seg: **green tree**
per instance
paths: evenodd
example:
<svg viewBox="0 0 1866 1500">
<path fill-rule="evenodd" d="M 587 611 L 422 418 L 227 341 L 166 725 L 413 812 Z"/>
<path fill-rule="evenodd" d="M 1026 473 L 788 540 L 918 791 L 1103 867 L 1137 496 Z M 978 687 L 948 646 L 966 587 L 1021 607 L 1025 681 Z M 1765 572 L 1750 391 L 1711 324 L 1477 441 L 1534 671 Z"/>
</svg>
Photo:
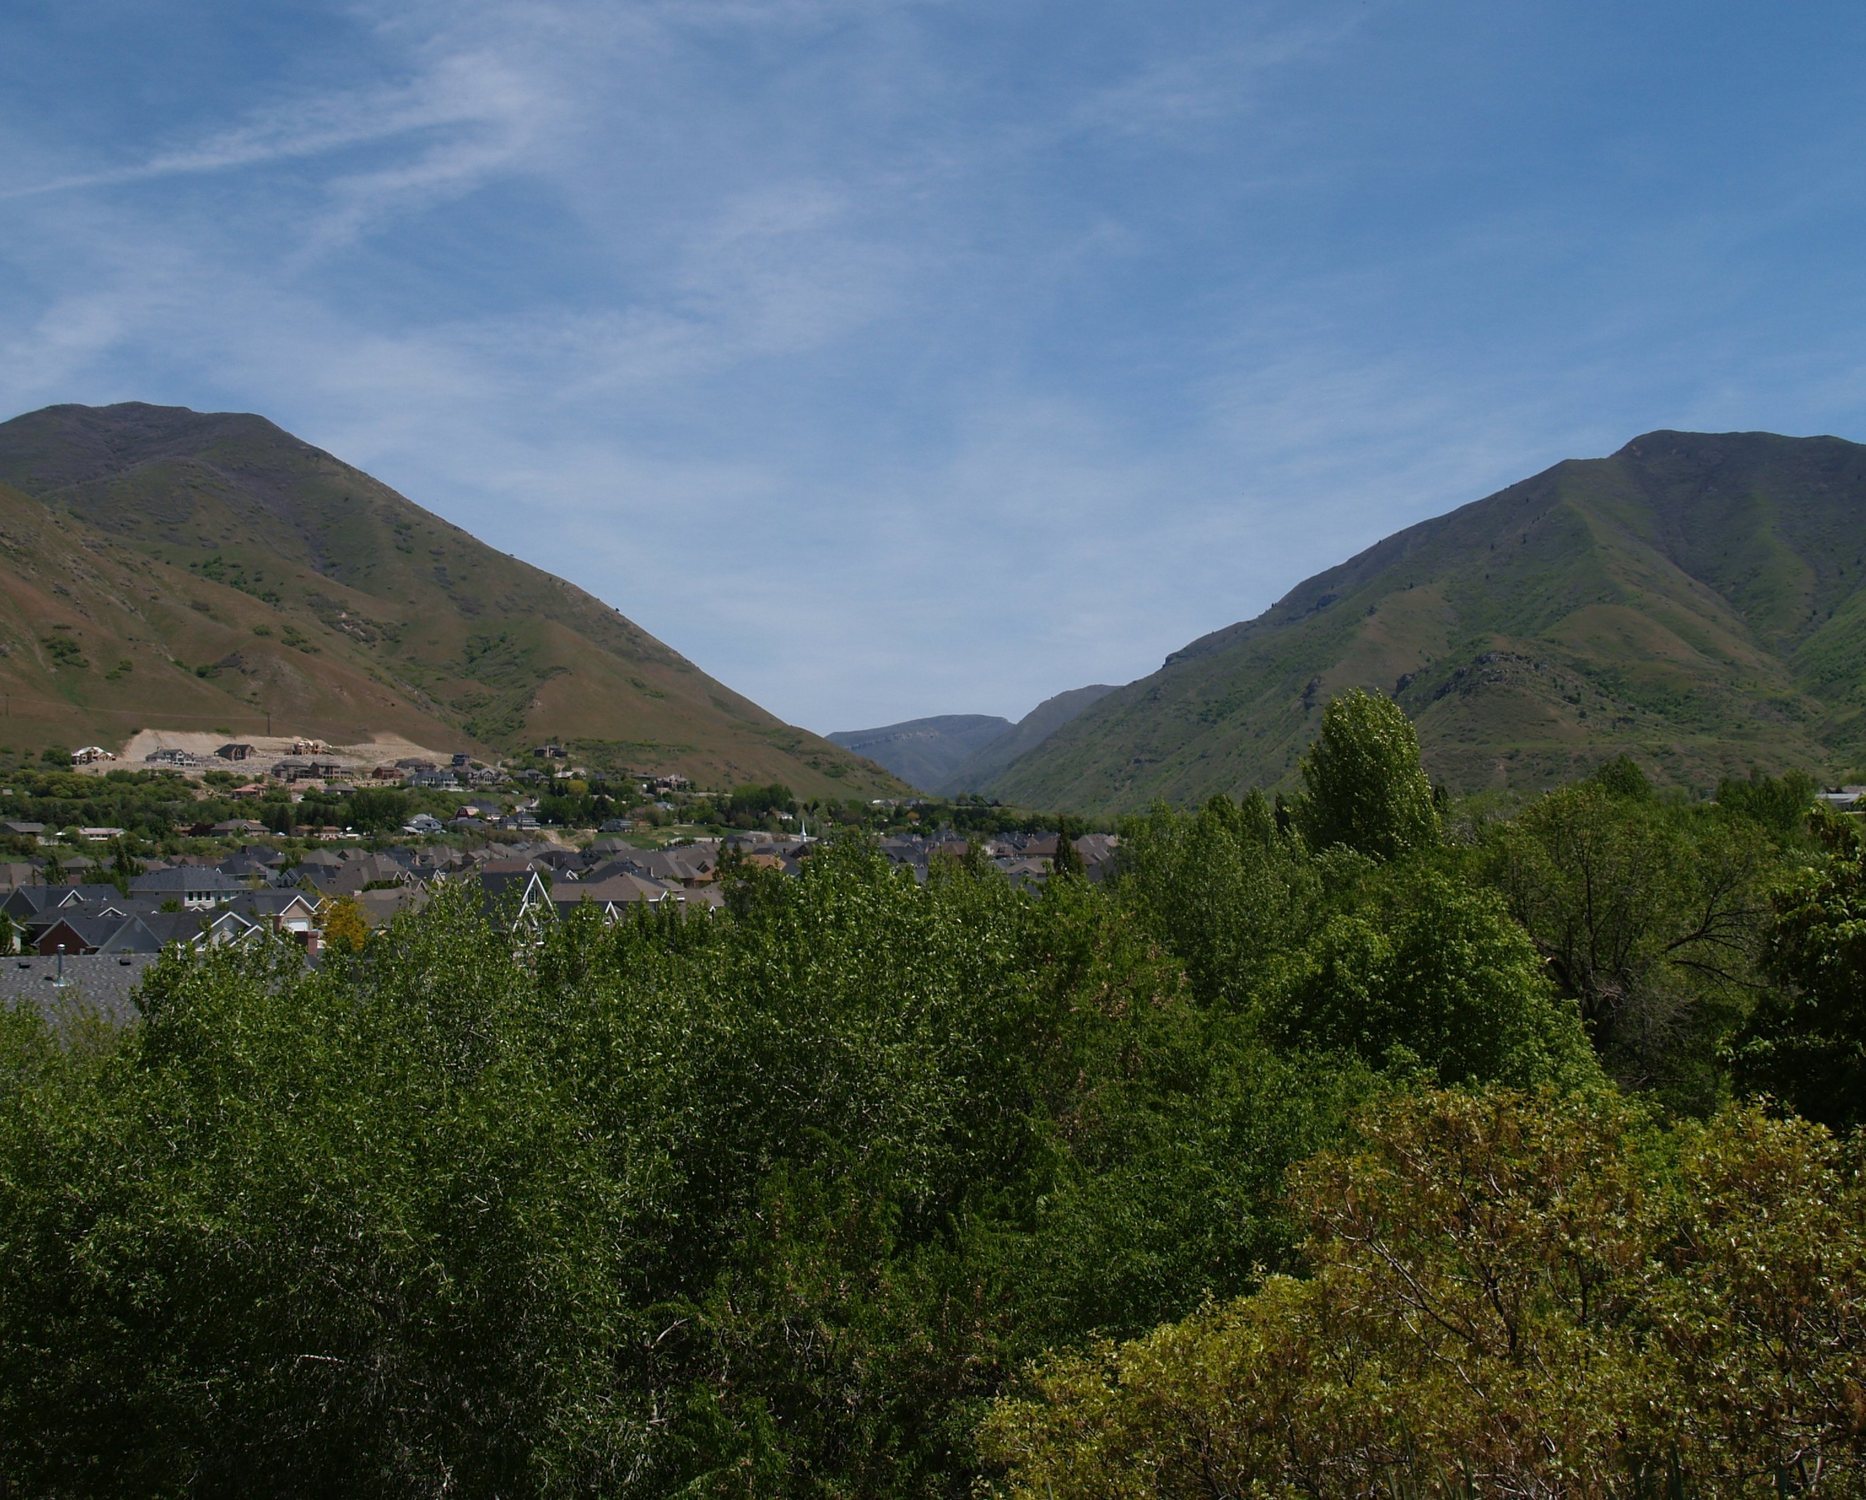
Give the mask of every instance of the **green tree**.
<svg viewBox="0 0 1866 1500">
<path fill-rule="evenodd" d="M 1750 818 L 1766 828 L 1779 842 L 1800 844 L 1805 840 L 1817 787 L 1813 778 L 1802 771 L 1791 771 L 1779 777 L 1770 777 L 1753 770 L 1747 779 L 1726 778 L 1718 784 L 1716 799 L 1719 805 Z"/>
<path fill-rule="evenodd" d="M 1354 1146 L 1324 1153 L 1294 1176 L 1293 1197 L 1313 1275 L 1308 1280 L 1274 1277 L 1255 1295 L 1215 1305 L 1137 1341 L 1053 1357 L 1037 1370 L 1027 1392 L 998 1402 L 981 1435 L 1005 1496 L 1194 1496 L 1267 1494 L 1857 1494 L 1866 1480 L 1858 1375 L 1866 1337 L 1856 1309 L 1866 1286 L 1866 1202 L 1856 1165 L 1821 1127 L 1741 1110 L 1662 1136 L 1608 1092 L 1563 1097 L 1492 1091 L 1395 1096 L 1372 1109 Z"/>
<path fill-rule="evenodd" d="M 324 942 L 332 948 L 354 952 L 360 951 L 368 940 L 369 930 L 368 922 L 357 902 L 348 895 L 334 901 L 324 916 L 322 931 Z"/>
<path fill-rule="evenodd" d="M 1843 1130 L 1866 1122 L 1866 843 L 1855 821 L 1827 815 L 1813 821 L 1826 852 L 1818 865 L 1793 871 L 1771 895 L 1771 913 L 1765 931 L 1763 966 L 1781 988 L 1760 1004 L 1736 1046 L 1737 1078 L 1742 1087 L 1774 1093 L 1811 1118 Z"/>
<path fill-rule="evenodd" d="M 1057 876 L 1083 878 L 1086 872 L 1081 855 L 1075 846 L 1067 820 L 1061 820 L 1058 826 L 1056 852 L 1052 862 L 1052 873 Z"/>
<path fill-rule="evenodd" d="M 363 832 L 392 832 L 399 829 L 415 810 L 408 792 L 393 788 L 360 788 L 351 794 L 344 803 L 346 819 L 349 825 Z"/>
<path fill-rule="evenodd" d="M 1401 708 L 1385 695 L 1355 689 L 1330 701 L 1324 712 L 1321 731 L 1300 764 L 1305 791 L 1294 807 L 1296 825 L 1311 848 L 1319 851 L 1338 844 L 1380 861 L 1400 858 L 1438 843 L 1440 826 L 1431 785 L 1422 768 L 1417 733 Z"/>
<path fill-rule="evenodd" d="M 1584 1083 L 1598 1076 L 1572 1002 L 1558 998 L 1533 945 L 1492 893 L 1469 888 L 1443 874 L 1430 872 L 1389 882 L 1373 899 L 1327 920 L 1310 942 L 1275 964 L 1257 1009 L 1267 1032 L 1289 1050 L 1355 1053 L 1372 1065 L 1423 1066 L 1444 1083 L 1502 1082 L 1526 1087 L 1547 1082 Z"/>
<path fill-rule="evenodd" d="M 1756 968 L 1765 903 L 1762 890 L 1775 858 L 1765 832 L 1749 819 L 1614 794 L 1595 782 L 1549 792 L 1512 823 L 1491 828 L 1478 863 L 1548 961 L 1551 976 L 1574 1001 L 1608 1071 L 1626 1085 L 1654 1091 L 1674 1107 L 1700 1113 L 1715 1107 L 1727 1085 L 1720 1052 L 1752 1006 L 1760 978 Z"/>
<path fill-rule="evenodd" d="M 1121 825 L 1114 894 L 1121 907 L 1149 938 L 1183 962 L 1196 997 L 1204 1005 L 1244 1006 L 1270 955 L 1303 942 L 1320 918 L 1320 868 L 1281 834 L 1271 808 L 1259 791 L 1239 803 L 1222 796 L 1213 797 L 1195 815 L 1177 812 L 1162 805 Z"/>
</svg>

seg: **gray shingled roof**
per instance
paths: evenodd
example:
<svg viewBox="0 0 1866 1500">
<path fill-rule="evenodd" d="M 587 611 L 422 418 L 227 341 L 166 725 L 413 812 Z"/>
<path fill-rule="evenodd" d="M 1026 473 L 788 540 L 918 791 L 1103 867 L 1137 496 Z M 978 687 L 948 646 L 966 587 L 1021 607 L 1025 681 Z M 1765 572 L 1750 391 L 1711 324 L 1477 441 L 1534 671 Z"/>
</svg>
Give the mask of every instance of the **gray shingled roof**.
<svg viewBox="0 0 1866 1500">
<path fill-rule="evenodd" d="M 57 958 L 9 957 L 0 962 L 0 1004 L 9 1007 L 30 1006 L 62 1030 L 84 1015 L 96 1015 L 118 1024 L 135 1019 L 136 1011 L 130 997 L 155 956 L 146 954 L 112 955 L 65 956 L 62 964 L 63 986 L 57 983 L 61 965 Z"/>
</svg>

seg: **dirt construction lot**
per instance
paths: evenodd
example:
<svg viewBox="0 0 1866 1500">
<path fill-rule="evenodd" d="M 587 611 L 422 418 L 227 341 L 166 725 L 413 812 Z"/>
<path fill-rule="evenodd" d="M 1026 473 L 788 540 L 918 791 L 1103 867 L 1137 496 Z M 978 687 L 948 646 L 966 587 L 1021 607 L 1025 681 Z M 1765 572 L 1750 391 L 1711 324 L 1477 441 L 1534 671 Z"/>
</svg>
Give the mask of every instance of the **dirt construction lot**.
<svg viewBox="0 0 1866 1500">
<path fill-rule="evenodd" d="M 321 750 L 304 749 L 307 743 L 292 736 L 242 736 L 237 742 L 253 745 L 252 755 L 245 761 L 220 760 L 214 753 L 229 740 L 223 735 L 145 729 L 133 736 L 115 760 L 99 761 L 78 769 L 99 773 L 115 769 L 144 769 L 146 756 L 160 749 L 189 751 L 205 763 L 199 767 L 181 768 L 184 774 L 198 775 L 208 769 L 247 770 L 259 776 L 276 761 L 296 754 L 334 760 L 355 768 L 355 774 L 366 777 L 373 768 L 405 758 L 421 758 L 446 767 L 452 753 L 424 747 L 398 737 L 386 737 L 359 744 L 323 743 Z"/>
</svg>

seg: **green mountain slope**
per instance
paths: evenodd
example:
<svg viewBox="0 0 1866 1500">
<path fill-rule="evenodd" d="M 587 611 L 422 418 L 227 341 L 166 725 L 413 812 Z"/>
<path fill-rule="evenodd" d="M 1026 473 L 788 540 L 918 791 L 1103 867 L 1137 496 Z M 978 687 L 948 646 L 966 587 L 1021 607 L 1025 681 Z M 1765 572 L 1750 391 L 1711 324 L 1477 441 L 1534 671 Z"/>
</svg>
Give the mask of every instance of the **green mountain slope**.
<svg viewBox="0 0 1866 1500">
<path fill-rule="evenodd" d="M 1401 532 L 1296 588 L 1264 614 L 1192 642 L 1154 673 L 1111 694 L 991 780 L 986 791 L 1028 805 L 1106 810 L 1193 799 L 1288 779 L 1330 696 L 1357 685 L 1392 693 L 1417 723 L 1430 772 L 1457 790 L 1542 785 L 1625 750 L 1663 779 L 1694 786 L 1752 765 L 1834 771 L 1866 760 L 1866 447 L 1835 439 L 1653 432 L 1606 459 L 1566 462 L 1502 492 Z"/>
<path fill-rule="evenodd" d="M 710 677 L 607 605 L 562 580 L 499 553 L 364 474 L 257 417 L 131 404 L 101 408 L 57 406 L 0 425 L 0 691 L 6 695 L 0 742 L 24 746 L 53 741 L 119 744 L 139 727 L 257 732 L 266 724 L 343 743 L 390 731 L 427 745 L 509 753 L 545 739 L 607 742 L 620 762 L 720 783 L 783 780 L 804 796 L 899 790 L 887 774 L 809 732 L 786 725 Z"/>
<path fill-rule="evenodd" d="M 1012 763 L 1032 751 L 1056 731 L 1116 689 L 1109 685 L 1093 685 L 1053 695 L 950 771 L 935 789 L 945 794 L 967 793 L 988 785 Z"/>
</svg>

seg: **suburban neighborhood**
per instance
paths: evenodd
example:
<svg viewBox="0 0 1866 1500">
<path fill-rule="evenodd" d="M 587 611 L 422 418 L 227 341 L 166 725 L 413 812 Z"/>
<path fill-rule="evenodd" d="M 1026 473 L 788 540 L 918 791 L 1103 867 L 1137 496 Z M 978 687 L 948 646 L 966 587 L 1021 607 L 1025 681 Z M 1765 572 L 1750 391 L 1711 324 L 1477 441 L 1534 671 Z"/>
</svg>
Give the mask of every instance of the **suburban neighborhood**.
<svg viewBox="0 0 1866 1500">
<path fill-rule="evenodd" d="M 941 860 L 984 859 L 1017 885 L 1039 887 L 1055 869 L 1061 835 L 1054 829 L 1008 826 L 963 834 L 942 818 L 944 806 L 911 798 L 837 807 L 799 806 L 781 786 L 708 792 L 675 772 L 591 770 L 563 745 L 544 744 L 520 764 L 487 764 L 464 752 L 364 756 L 300 737 L 271 754 L 251 741 L 229 740 L 208 751 L 165 744 L 128 763 L 100 745 L 58 752 L 0 774 L 0 1003 L 69 1004 L 122 1016 L 146 965 L 166 949 L 290 941 L 315 964 L 331 940 L 353 945 L 450 887 L 467 888 L 494 918 L 521 928 L 587 911 L 606 924 L 652 908 L 705 916 L 725 903 L 724 877 L 734 868 L 794 876 L 831 828 L 865 828 L 889 862 L 922 884 Z M 1098 882 L 1111 866 L 1118 840 L 1109 832 L 1072 835 L 1073 867 Z M 60 815 L 71 807 L 132 809 L 123 822 L 64 822 Z M 971 811 L 971 823 L 1015 822 Z"/>
</svg>

